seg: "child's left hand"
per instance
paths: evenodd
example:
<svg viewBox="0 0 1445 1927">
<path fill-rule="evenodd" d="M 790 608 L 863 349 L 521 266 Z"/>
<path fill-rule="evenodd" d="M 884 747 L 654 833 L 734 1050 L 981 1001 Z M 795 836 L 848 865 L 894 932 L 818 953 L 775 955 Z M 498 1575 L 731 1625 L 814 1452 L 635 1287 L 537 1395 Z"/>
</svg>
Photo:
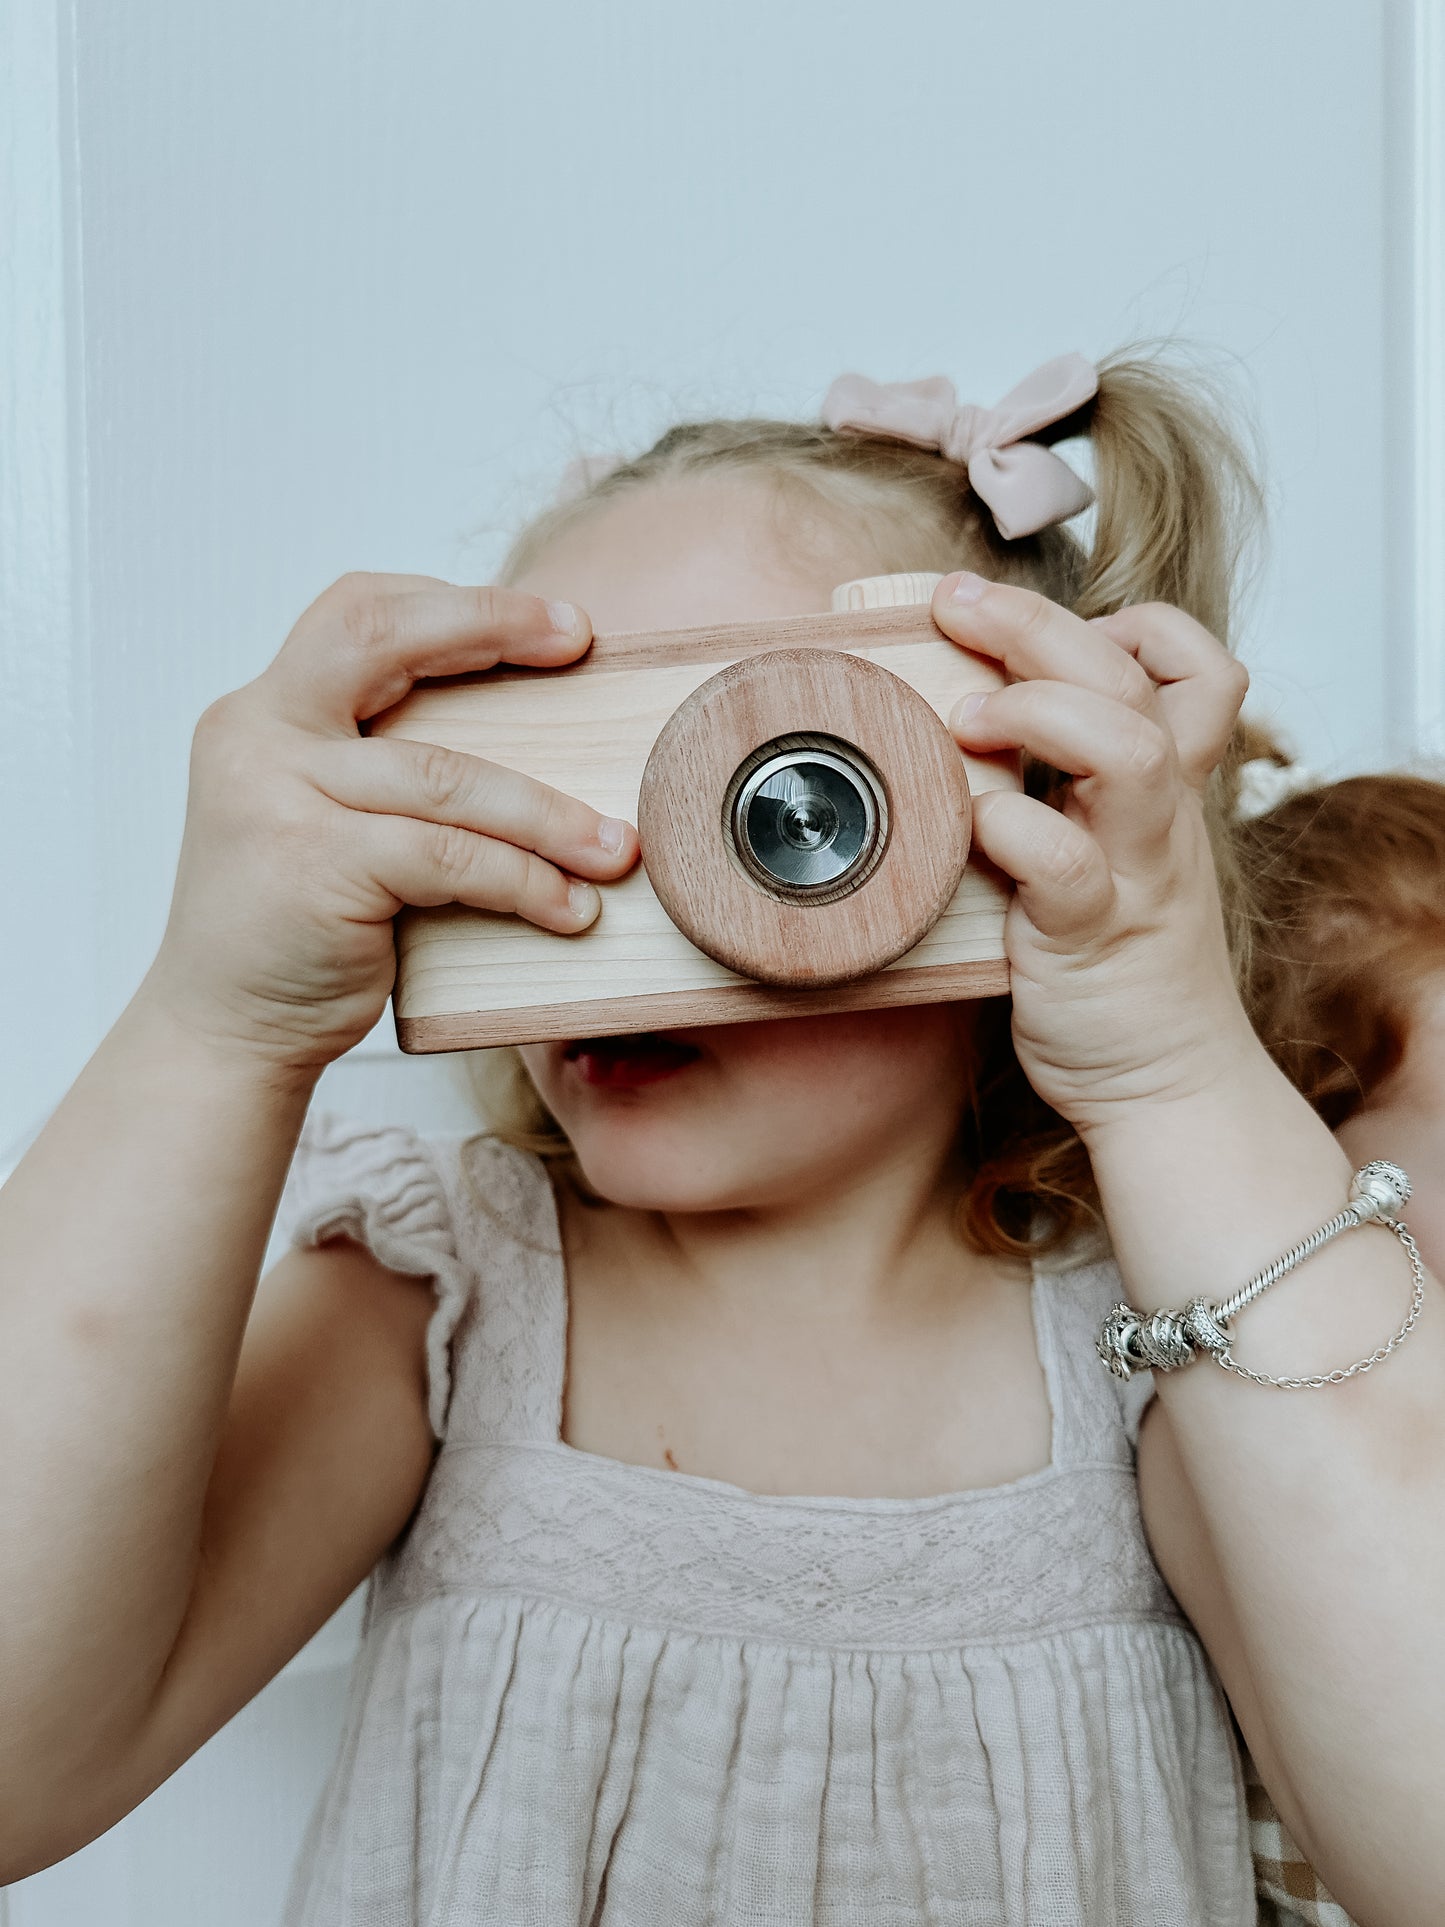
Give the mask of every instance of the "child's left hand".
<svg viewBox="0 0 1445 1927">
<path fill-rule="evenodd" d="M 1033 1087 L 1085 1137 L 1128 1109 L 1217 1087 L 1263 1054 L 1235 990 L 1202 801 L 1203 788 L 1224 751 L 1248 685 L 1247 672 L 1200 623 L 1168 604 L 1139 605 L 1087 623 L 1032 591 L 954 574 L 939 583 L 931 605 L 935 621 L 958 644 L 997 661 L 1015 681 L 982 699 L 968 698 L 949 720 L 956 741 L 974 754 L 1021 748 L 1075 778 L 1062 809 L 1017 793 L 996 790 L 974 798 L 974 845 L 1018 884 L 1006 921 L 1016 1053 Z M 979 591 L 974 600 L 950 599 L 959 580 Z"/>
</svg>

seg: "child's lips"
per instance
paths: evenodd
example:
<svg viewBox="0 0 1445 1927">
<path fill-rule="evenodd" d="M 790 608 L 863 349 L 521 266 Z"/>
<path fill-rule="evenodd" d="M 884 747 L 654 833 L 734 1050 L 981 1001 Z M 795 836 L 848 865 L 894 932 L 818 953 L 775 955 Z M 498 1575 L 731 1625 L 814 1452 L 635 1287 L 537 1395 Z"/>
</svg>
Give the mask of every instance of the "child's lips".
<svg viewBox="0 0 1445 1927">
<path fill-rule="evenodd" d="M 564 1062 L 573 1066 L 582 1082 L 594 1088 L 616 1091 L 632 1090 L 671 1077 L 702 1057 L 699 1048 L 658 1032 L 612 1037 L 571 1040 L 563 1052 Z"/>
</svg>

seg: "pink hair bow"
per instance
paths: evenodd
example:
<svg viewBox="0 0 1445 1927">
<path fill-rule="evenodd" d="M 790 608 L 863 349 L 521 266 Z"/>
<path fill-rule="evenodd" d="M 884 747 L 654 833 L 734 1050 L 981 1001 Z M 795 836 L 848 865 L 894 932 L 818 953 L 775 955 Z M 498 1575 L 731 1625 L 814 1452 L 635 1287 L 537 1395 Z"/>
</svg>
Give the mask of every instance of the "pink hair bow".
<svg viewBox="0 0 1445 1927">
<path fill-rule="evenodd" d="M 822 404 L 822 421 L 831 429 L 853 428 L 939 450 L 946 458 L 965 466 L 974 492 L 989 506 L 1001 536 L 1013 540 L 1070 518 L 1095 499 L 1086 482 L 1046 446 L 1028 438 L 1071 415 L 1098 393 L 1098 369 L 1079 353 L 1070 353 L 1041 365 L 990 409 L 958 401 L 953 382 L 941 376 L 909 382 L 876 383 L 854 372 L 840 376 L 831 385 Z"/>
</svg>

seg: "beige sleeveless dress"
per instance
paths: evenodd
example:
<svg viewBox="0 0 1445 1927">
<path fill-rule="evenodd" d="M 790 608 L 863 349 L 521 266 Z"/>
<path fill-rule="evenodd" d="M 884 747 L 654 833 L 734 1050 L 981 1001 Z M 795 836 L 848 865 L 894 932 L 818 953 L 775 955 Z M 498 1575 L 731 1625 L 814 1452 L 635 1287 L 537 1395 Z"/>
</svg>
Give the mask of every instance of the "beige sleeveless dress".
<svg viewBox="0 0 1445 1927">
<path fill-rule="evenodd" d="M 541 1163 L 490 1138 L 428 1138 L 321 1114 L 309 1120 L 281 1205 L 287 1237 L 303 1246 L 345 1233 L 391 1268 L 435 1281 L 428 1350 L 431 1420 L 442 1445 L 414 1520 L 371 1575 L 339 1754 L 310 1822 L 291 1884 L 285 1927 L 703 1927 L 704 1923 L 870 1927 L 1237 1927 L 1257 1919 L 1240 1754 L 1218 1677 L 1153 1563 L 1141 1529 L 1132 1449 L 1149 1381 L 1115 1382 L 1093 1352 L 1094 1331 L 1119 1289 L 1110 1263 L 1034 1273 L 1031 1305 L 1053 1419 L 1051 1463 L 1008 1485 L 911 1500 L 760 1496 L 714 1479 L 614 1462 L 560 1441 L 568 1297 L 553 1193 Z"/>
</svg>

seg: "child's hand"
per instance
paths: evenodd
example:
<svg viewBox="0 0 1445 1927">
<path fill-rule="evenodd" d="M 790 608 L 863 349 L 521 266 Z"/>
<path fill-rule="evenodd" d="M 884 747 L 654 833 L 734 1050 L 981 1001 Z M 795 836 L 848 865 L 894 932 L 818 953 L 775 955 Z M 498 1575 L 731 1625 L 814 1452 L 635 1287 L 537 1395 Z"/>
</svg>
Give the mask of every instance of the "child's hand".
<svg viewBox="0 0 1445 1927">
<path fill-rule="evenodd" d="M 1189 1094 L 1226 1078 L 1259 1046 L 1235 991 L 1201 798 L 1202 787 L 1223 753 L 1249 682 L 1244 668 L 1192 618 L 1164 604 L 1137 606 L 1089 623 L 1025 589 L 950 575 L 935 590 L 932 614 L 959 644 L 995 660 L 1017 681 L 982 699 L 967 698 L 949 721 L 957 741 L 974 754 L 1020 747 L 1075 778 L 1062 811 L 1020 794 L 996 790 L 974 798 L 974 845 L 1019 884 L 1006 921 L 1016 1051 L 1030 1083 L 1084 1135 L 1125 1107 Z M 950 599 L 959 580 L 977 599 Z"/>
<path fill-rule="evenodd" d="M 519 773 L 465 754 L 393 737 L 364 737 L 358 725 L 399 701 L 417 678 L 485 670 L 501 661 L 549 668 L 573 661 L 591 642 L 588 618 L 576 612 L 576 633 L 557 629 L 542 598 L 502 588 L 456 586 L 429 577 L 358 575 L 336 582 L 304 613 L 272 664 L 256 680 L 212 703 L 195 728 L 186 824 L 170 919 L 144 990 L 205 1036 L 263 1054 L 288 1069 L 315 1073 L 362 1038 L 381 1014 L 395 975 L 391 919 L 403 905 L 462 904 L 517 914 L 546 929 L 572 935 L 593 923 L 600 906 L 597 891 L 573 878 L 614 879 L 637 859 L 636 831 Z"/>
</svg>

